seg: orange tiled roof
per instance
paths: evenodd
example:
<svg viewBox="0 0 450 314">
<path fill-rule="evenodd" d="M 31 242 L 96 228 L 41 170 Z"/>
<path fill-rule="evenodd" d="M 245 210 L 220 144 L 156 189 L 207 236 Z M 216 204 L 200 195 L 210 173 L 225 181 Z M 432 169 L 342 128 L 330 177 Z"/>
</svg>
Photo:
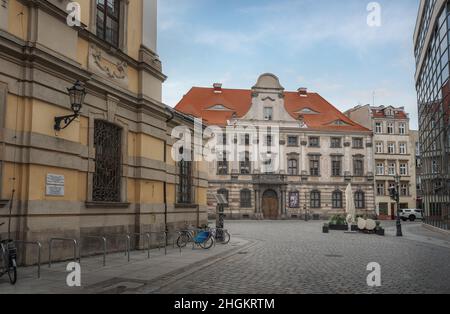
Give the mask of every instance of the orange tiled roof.
<svg viewBox="0 0 450 314">
<path fill-rule="evenodd" d="M 386 118 L 385 111 L 376 109 L 372 109 L 372 114 L 374 118 Z M 406 119 L 408 118 L 407 114 L 403 111 L 396 111 L 395 114 L 394 118 L 397 119 Z"/>
<path fill-rule="evenodd" d="M 221 89 L 221 93 L 215 93 L 213 88 L 205 88 L 193 87 L 182 99 L 177 105 L 175 109 L 185 114 L 200 118 L 208 125 L 227 126 L 227 121 L 232 118 L 234 113 L 239 118 L 244 117 L 248 112 L 252 104 L 252 91 L 240 89 Z M 307 97 L 302 97 L 296 92 L 285 92 L 285 109 L 294 119 L 298 119 L 301 111 L 305 109 L 314 111 L 314 114 L 303 114 L 304 121 L 310 129 L 330 131 L 369 131 L 368 129 L 358 124 L 350 119 L 323 98 L 318 93 L 307 93 Z M 222 110 L 211 110 L 211 108 L 218 105 L 223 106 Z M 335 121 L 343 121 L 344 125 L 336 125 Z"/>
</svg>

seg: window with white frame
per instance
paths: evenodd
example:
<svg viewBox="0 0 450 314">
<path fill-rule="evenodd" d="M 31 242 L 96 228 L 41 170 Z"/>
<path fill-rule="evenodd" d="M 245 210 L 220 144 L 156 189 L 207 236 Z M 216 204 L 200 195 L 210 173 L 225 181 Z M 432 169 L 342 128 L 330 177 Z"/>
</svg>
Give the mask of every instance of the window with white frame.
<svg viewBox="0 0 450 314">
<path fill-rule="evenodd" d="M 383 132 L 383 124 L 381 122 L 377 122 L 375 125 L 375 133 L 380 134 L 384 133 Z"/>
<path fill-rule="evenodd" d="M 388 174 L 391 176 L 395 176 L 396 174 L 396 163 L 394 162 L 389 162 L 388 167 Z"/>
<path fill-rule="evenodd" d="M 382 182 L 378 182 L 377 185 L 377 195 L 380 196 L 384 196 L 385 194 L 385 184 Z"/>
<path fill-rule="evenodd" d="M 400 163 L 400 175 L 404 176 L 408 175 L 408 164 L 406 163 Z"/>
<path fill-rule="evenodd" d="M 400 143 L 399 146 L 400 154 L 405 155 L 407 154 L 407 144 L 405 143 Z"/>
<path fill-rule="evenodd" d="M 407 183 L 402 183 L 400 187 L 400 195 L 403 196 L 409 196 L 409 184 Z"/>
<path fill-rule="evenodd" d="M 382 154 L 384 153 L 384 149 L 383 144 L 382 142 L 377 142 L 376 145 L 376 153 L 378 154 Z"/>
<path fill-rule="evenodd" d="M 395 143 L 388 143 L 388 154 L 395 154 Z"/>
<path fill-rule="evenodd" d="M 406 134 L 406 124 L 404 123 L 400 123 L 399 126 L 399 134 L 404 135 Z"/>
<path fill-rule="evenodd" d="M 384 163 L 380 162 L 378 164 L 377 162 L 376 169 L 376 174 L 379 175 L 385 175 Z"/>
<path fill-rule="evenodd" d="M 390 134 L 394 134 L 394 123 L 388 123 L 387 128 L 387 133 Z"/>
</svg>

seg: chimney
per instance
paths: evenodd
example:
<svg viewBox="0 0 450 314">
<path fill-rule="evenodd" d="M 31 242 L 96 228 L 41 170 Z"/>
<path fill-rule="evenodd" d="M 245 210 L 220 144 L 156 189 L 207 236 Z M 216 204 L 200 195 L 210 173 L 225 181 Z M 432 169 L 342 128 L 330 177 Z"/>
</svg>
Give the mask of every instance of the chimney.
<svg viewBox="0 0 450 314">
<path fill-rule="evenodd" d="M 219 94 L 223 93 L 222 92 L 222 84 L 220 83 L 214 83 L 213 85 L 214 89 L 214 93 Z"/>
<path fill-rule="evenodd" d="M 308 89 L 306 87 L 302 87 L 298 89 L 298 94 L 302 97 L 307 97 L 307 93 Z"/>
</svg>

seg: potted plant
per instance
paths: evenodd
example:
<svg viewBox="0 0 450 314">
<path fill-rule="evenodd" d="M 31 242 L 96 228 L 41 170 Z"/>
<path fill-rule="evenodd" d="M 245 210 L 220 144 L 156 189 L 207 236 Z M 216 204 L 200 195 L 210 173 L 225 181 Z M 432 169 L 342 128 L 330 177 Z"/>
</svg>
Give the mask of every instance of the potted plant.
<svg viewBox="0 0 450 314">
<path fill-rule="evenodd" d="M 380 221 L 376 221 L 376 226 L 375 233 L 380 236 L 385 236 L 385 232 L 384 228 L 381 227 L 381 223 Z"/>
<path fill-rule="evenodd" d="M 323 226 L 323 233 L 329 233 L 329 224 L 327 223 L 326 222 Z"/>
</svg>

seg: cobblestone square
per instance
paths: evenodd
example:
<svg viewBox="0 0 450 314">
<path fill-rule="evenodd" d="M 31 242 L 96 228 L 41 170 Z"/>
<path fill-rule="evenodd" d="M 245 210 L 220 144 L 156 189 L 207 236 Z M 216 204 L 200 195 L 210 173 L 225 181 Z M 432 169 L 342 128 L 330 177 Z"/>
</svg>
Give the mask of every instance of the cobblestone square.
<svg viewBox="0 0 450 314">
<path fill-rule="evenodd" d="M 252 241 L 251 245 L 240 252 L 206 267 L 175 282 L 162 287 L 153 293 L 200 294 L 216 293 L 223 294 L 297 294 L 317 293 L 336 294 L 359 293 L 365 294 L 378 293 L 450 293 L 450 238 L 424 229 L 421 224 L 404 224 L 404 238 L 396 238 L 393 222 L 382 223 L 387 226 L 387 233 L 385 237 L 361 234 L 348 234 L 343 232 L 333 231 L 329 234 L 321 234 L 321 223 L 317 222 L 279 221 L 251 222 L 240 221 L 226 223 L 234 237 L 241 237 Z M 381 265 L 382 286 L 377 288 L 368 287 L 366 279 L 370 272 L 365 269 L 370 262 L 375 262 Z M 147 288 L 145 287 L 138 292 L 145 293 Z"/>
</svg>

